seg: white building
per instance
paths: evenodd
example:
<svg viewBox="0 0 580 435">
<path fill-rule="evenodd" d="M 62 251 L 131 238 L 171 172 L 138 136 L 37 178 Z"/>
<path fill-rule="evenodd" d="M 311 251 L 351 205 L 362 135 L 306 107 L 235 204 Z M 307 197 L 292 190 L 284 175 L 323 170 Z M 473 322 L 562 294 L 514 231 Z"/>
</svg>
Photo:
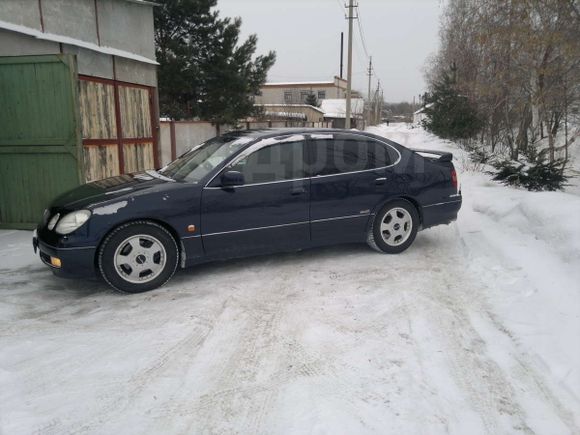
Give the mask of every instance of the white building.
<svg viewBox="0 0 580 435">
<path fill-rule="evenodd" d="M 346 99 L 342 98 L 340 99 L 326 99 L 321 102 L 320 108 L 324 113 L 324 117 L 325 121 L 333 120 L 333 128 L 344 128 L 346 117 Z M 362 127 L 362 124 L 364 116 L 364 99 L 360 98 L 351 98 L 351 126 L 354 128 Z"/>
<path fill-rule="evenodd" d="M 430 103 L 425 106 L 421 108 L 413 113 L 413 123 L 416 124 L 420 124 L 426 119 L 425 108 L 430 108 L 433 104 L 434 103 Z"/>
<path fill-rule="evenodd" d="M 335 76 L 333 80 L 327 81 L 286 82 L 275 82 L 265 83 L 261 88 L 261 94 L 254 99 L 257 104 L 304 104 L 308 95 L 314 94 L 319 101 L 331 98 L 345 98 L 346 95 L 347 81 L 339 77 Z"/>
</svg>

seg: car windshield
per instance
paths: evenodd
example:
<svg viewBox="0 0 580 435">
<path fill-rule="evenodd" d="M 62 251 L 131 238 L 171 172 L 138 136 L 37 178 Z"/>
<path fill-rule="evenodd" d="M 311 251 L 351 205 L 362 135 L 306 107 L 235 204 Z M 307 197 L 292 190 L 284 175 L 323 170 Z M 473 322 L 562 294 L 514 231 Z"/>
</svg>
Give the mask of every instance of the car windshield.
<svg viewBox="0 0 580 435">
<path fill-rule="evenodd" d="M 159 171 L 160 174 L 178 181 L 197 183 L 228 158 L 243 147 L 246 144 L 253 140 L 251 137 L 231 134 L 227 134 L 212 139 L 192 149 L 175 160 Z"/>
</svg>

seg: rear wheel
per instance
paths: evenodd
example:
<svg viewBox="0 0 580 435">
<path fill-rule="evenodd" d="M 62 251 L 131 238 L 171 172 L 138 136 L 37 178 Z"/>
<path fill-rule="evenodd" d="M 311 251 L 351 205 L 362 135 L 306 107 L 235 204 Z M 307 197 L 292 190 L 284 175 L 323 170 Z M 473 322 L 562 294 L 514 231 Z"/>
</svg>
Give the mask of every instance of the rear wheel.
<svg viewBox="0 0 580 435">
<path fill-rule="evenodd" d="M 109 285 L 119 291 L 129 293 L 137 293 L 152 290 L 166 283 L 176 271 L 179 257 L 178 247 L 172 235 L 163 227 L 152 222 L 144 221 L 137 221 L 120 226 L 111 232 L 104 241 L 99 251 L 98 258 L 98 265 L 102 276 Z"/>
<path fill-rule="evenodd" d="M 367 242 L 374 249 L 380 252 L 389 253 L 399 253 L 407 249 L 414 241 L 419 225 L 419 216 L 417 210 L 411 203 L 405 200 L 396 200 L 385 205 L 376 216 L 372 226 L 369 232 Z"/>
</svg>

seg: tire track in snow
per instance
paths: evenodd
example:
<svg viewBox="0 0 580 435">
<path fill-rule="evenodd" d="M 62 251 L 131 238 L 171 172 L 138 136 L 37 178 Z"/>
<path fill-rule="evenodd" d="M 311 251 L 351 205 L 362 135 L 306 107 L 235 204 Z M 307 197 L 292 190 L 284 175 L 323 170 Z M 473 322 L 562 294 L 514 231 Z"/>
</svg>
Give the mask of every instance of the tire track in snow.
<svg viewBox="0 0 580 435">
<path fill-rule="evenodd" d="M 537 396 L 543 398 L 545 403 L 552 409 L 562 422 L 567 426 L 571 433 L 580 433 L 580 429 L 576 424 L 573 412 L 567 408 L 547 385 L 545 379 L 541 374 L 541 370 L 533 360 L 533 357 L 521 349 L 521 347 L 513 333 L 503 324 L 499 318 L 484 301 L 479 298 L 478 303 L 479 309 L 478 311 L 481 315 L 493 328 L 496 333 L 506 338 L 514 349 L 508 353 L 515 367 L 514 371 L 518 378 L 530 389 L 535 391 Z M 472 258 L 473 256 L 471 251 L 459 228 L 456 227 L 455 231 L 457 234 L 466 258 Z M 494 252 L 499 255 L 493 248 L 493 246 L 485 239 L 480 239 L 480 243 L 485 243 L 488 247 L 487 252 Z M 485 285 L 480 294 L 487 293 Z M 534 284 L 530 282 L 529 285 L 532 289 Z M 510 264 L 504 261 L 503 264 Z"/>
<path fill-rule="evenodd" d="M 245 316 L 245 325 L 238 335 L 239 339 L 215 379 L 214 383 L 220 391 L 201 399 L 198 405 L 192 404 L 190 400 L 165 410 L 171 415 L 179 408 L 182 415 L 187 415 L 186 409 L 195 407 L 196 415 L 180 433 L 188 434 L 193 431 L 193 423 L 202 427 L 211 434 L 223 432 L 224 421 L 235 419 L 237 426 L 243 428 L 244 433 L 258 433 L 275 397 L 275 389 L 284 378 L 279 378 L 277 382 L 257 381 L 261 367 L 261 362 L 268 361 L 273 355 L 277 355 L 274 349 L 278 343 L 277 334 L 284 309 L 283 304 L 289 289 L 289 265 L 282 264 L 283 274 L 271 284 L 275 286 L 272 291 L 259 294 L 258 299 L 254 293 L 249 300 L 238 299 L 238 307 Z M 279 357 L 275 357 L 273 363 L 279 371 Z M 240 397 L 244 406 L 242 410 L 239 405 Z M 238 385 L 251 385 L 247 389 Z M 252 395 L 251 401 L 246 397 Z"/>
<path fill-rule="evenodd" d="M 195 356 L 206 339 L 211 333 L 216 323 L 227 309 L 227 298 L 218 309 L 213 322 L 205 327 L 188 334 L 161 353 L 153 362 L 133 376 L 126 383 L 128 389 L 119 396 L 107 401 L 103 406 L 99 406 L 92 416 L 88 416 L 79 427 L 70 425 L 51 423 L 49 433 L 39 428 L 40 433 L 55 434 L 77 434 L 89 432 L 120 415 L 134 402 L 140 398 L 140 394 L 163 372 L 172 368 L 173 364 L 182 364 Z"/>
</svg>

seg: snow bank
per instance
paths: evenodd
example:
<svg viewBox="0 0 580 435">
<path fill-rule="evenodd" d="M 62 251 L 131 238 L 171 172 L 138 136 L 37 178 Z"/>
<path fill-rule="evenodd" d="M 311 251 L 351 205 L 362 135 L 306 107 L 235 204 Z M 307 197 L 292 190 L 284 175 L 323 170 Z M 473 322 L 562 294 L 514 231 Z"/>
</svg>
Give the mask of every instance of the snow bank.
<svg viewBox="0 0 580 435">
<path fill-rule="evenodd" d="M 442 140 L 420 128 L 411 128 L 401 124 L 390 127 L 382 126 L 370 128 L 371 132 L 381 135 L 407 146 L 453 152 L 463 194 L 463 206 L 457 222 L 457 227 L 466 251 L 472 273 L 487 284 L 483 296 L 490 307 L 494 322 L 499 322 L 512 339 L 538 363 L 538 370 L 549 372 L 556 386 L 572 394 L 576 399 L 580 398 L 580 347 L 577 342 L 580 335 L 580 201 L 578 196 L 567 192 L 531 192 L 522 189 L 504 186 L 491 180 L 489 176 L 480 172 L 468 171 L 461 172 L 463 162 L 468 162 L 467 153 L 451 142 Z"/>
<path fill-rule="evenodd" d="M 523 196 L 519 190 L 517 195 L 505 195 L 505 201 L 493 200 L 495 196 L 502 196 L 494 189 L 486 195 L 483 191 L 473 201 L 473 210 L 480 213 L 484 213 L 499 224 L 507 227 L 511 230 L 534 236 L 538 240 L 542 240 L 565 262 L 575 262 L 580 266 L 580 197 L 573 196 L 562 192 L 528 192 Z"/>
</svg>

